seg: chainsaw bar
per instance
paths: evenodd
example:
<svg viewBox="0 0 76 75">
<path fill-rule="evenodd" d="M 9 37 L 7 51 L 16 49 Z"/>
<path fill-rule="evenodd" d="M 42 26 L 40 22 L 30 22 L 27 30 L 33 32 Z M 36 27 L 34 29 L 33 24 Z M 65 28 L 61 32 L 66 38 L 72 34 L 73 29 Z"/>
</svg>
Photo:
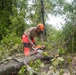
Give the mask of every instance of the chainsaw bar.
<svg viewBox="0 0 76 75">
<path fill-rule="evenodd" d="M 32 49 L 38 51 L 36 52 L 42 53 L 43 52 L 40 48 L 36 48 L 32 47 Z"/>
</svg>

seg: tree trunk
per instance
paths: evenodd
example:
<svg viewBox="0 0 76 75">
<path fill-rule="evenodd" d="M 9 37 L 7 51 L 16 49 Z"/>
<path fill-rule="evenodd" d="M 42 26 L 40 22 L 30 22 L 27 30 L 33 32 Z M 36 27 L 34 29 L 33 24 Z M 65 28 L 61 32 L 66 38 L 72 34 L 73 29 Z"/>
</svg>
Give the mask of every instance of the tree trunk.
<svg viewBox="0 0 76 75">
<path fill-rule="evenodd" d="M 44 56 L 40 54 L 38 54 L 28 57 L 26 57 L 22 55 L 23 56 L 19 55 L 21 56 L 13 56 L 6 59 L 1 62 L 0 63 L 0 75 L 17 75 L 22 66 L 27 65 L 23 62 L 25 61 L 28 65 L 30 62 L 31 61 L 35 61 L 37 59 L 41 59 L 46 58 Z"/>
<path fill-rule="evenodd" d="M 41 13 L 42 21 L 45 27 L 45 25 L 44 14 L 44 0 L 40 0 L 41 2 Z M 46 36 L 46 27 L 44 31 L 44 36 Z"/>
</svg>

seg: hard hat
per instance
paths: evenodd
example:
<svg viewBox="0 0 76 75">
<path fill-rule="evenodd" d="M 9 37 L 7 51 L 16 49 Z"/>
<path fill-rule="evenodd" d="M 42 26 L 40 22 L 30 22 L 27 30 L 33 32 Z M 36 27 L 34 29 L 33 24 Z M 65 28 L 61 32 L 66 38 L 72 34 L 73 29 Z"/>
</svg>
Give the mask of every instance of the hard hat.
<svg viewBox="0 0 76 75">
<path fill-rule="evenodd" d="M 44 25 L 41 23 L 36 26 L 42 31 L 44 30 Z"/>
</svg>

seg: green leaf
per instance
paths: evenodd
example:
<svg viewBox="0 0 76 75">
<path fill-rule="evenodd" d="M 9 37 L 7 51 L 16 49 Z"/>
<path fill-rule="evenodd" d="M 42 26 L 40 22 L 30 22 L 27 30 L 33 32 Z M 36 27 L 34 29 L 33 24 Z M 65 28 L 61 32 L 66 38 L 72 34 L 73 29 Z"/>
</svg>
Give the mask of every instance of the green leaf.
<svg viewBox="0 0 76 75">
<path fill-rule="evenodd" d="M 65 60 L 61 57 L 56 58 L 58 59 L 58 60 L 63 62 Z"/>
<path fill-rule="evenodd" d="M 73 59 L 69 58 L 67 59 L 70 64 L 72 61 L 72 60 Z"/>
<path fill-rule="evenodd" d="M 58 50 L 59 54 L 64 54 L 65 52 L 66 51 L 62 48 L 61 48 L 59 49 Z"/>
<path fill-rule="evenodd" d="M 59 63 L 58 60 L 53 60 L 55 61 L 52 61 L 53 66 L 55 66 L 55 68 L 58 64 Z"/>
<path fill-rule="evenodd" d="M 22 66 L 22 69 L 17 73 L 20 75 L 24 75 L 24 72 L 26 68 L 26 66 Z"/>
<path fill-rule="evenodd" d="M 63 75 L 64 71 L 63 69 L 60 69 L 59 75 Z"/>
<path fill-rule="evenodd" d="M 41 53 L 45 56 L 46 56 L 50 55 L 46 52 L 43 52 Z"/>
</svg>

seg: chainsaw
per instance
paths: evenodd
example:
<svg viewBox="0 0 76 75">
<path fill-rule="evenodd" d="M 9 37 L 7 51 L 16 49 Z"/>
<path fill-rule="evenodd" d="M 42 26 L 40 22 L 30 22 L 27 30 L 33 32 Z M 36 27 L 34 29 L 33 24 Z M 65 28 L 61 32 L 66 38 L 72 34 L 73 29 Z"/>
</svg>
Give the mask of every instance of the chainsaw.
<svg viewBox="0 0 76 75">
<path fill-rule="evenodd" d="M 37 53 L 42 53 L 45 48 L 40 48 L 42 47 L 36 48 L 32 47 L 33 50 L 39 52 Z"/>
</svg>

